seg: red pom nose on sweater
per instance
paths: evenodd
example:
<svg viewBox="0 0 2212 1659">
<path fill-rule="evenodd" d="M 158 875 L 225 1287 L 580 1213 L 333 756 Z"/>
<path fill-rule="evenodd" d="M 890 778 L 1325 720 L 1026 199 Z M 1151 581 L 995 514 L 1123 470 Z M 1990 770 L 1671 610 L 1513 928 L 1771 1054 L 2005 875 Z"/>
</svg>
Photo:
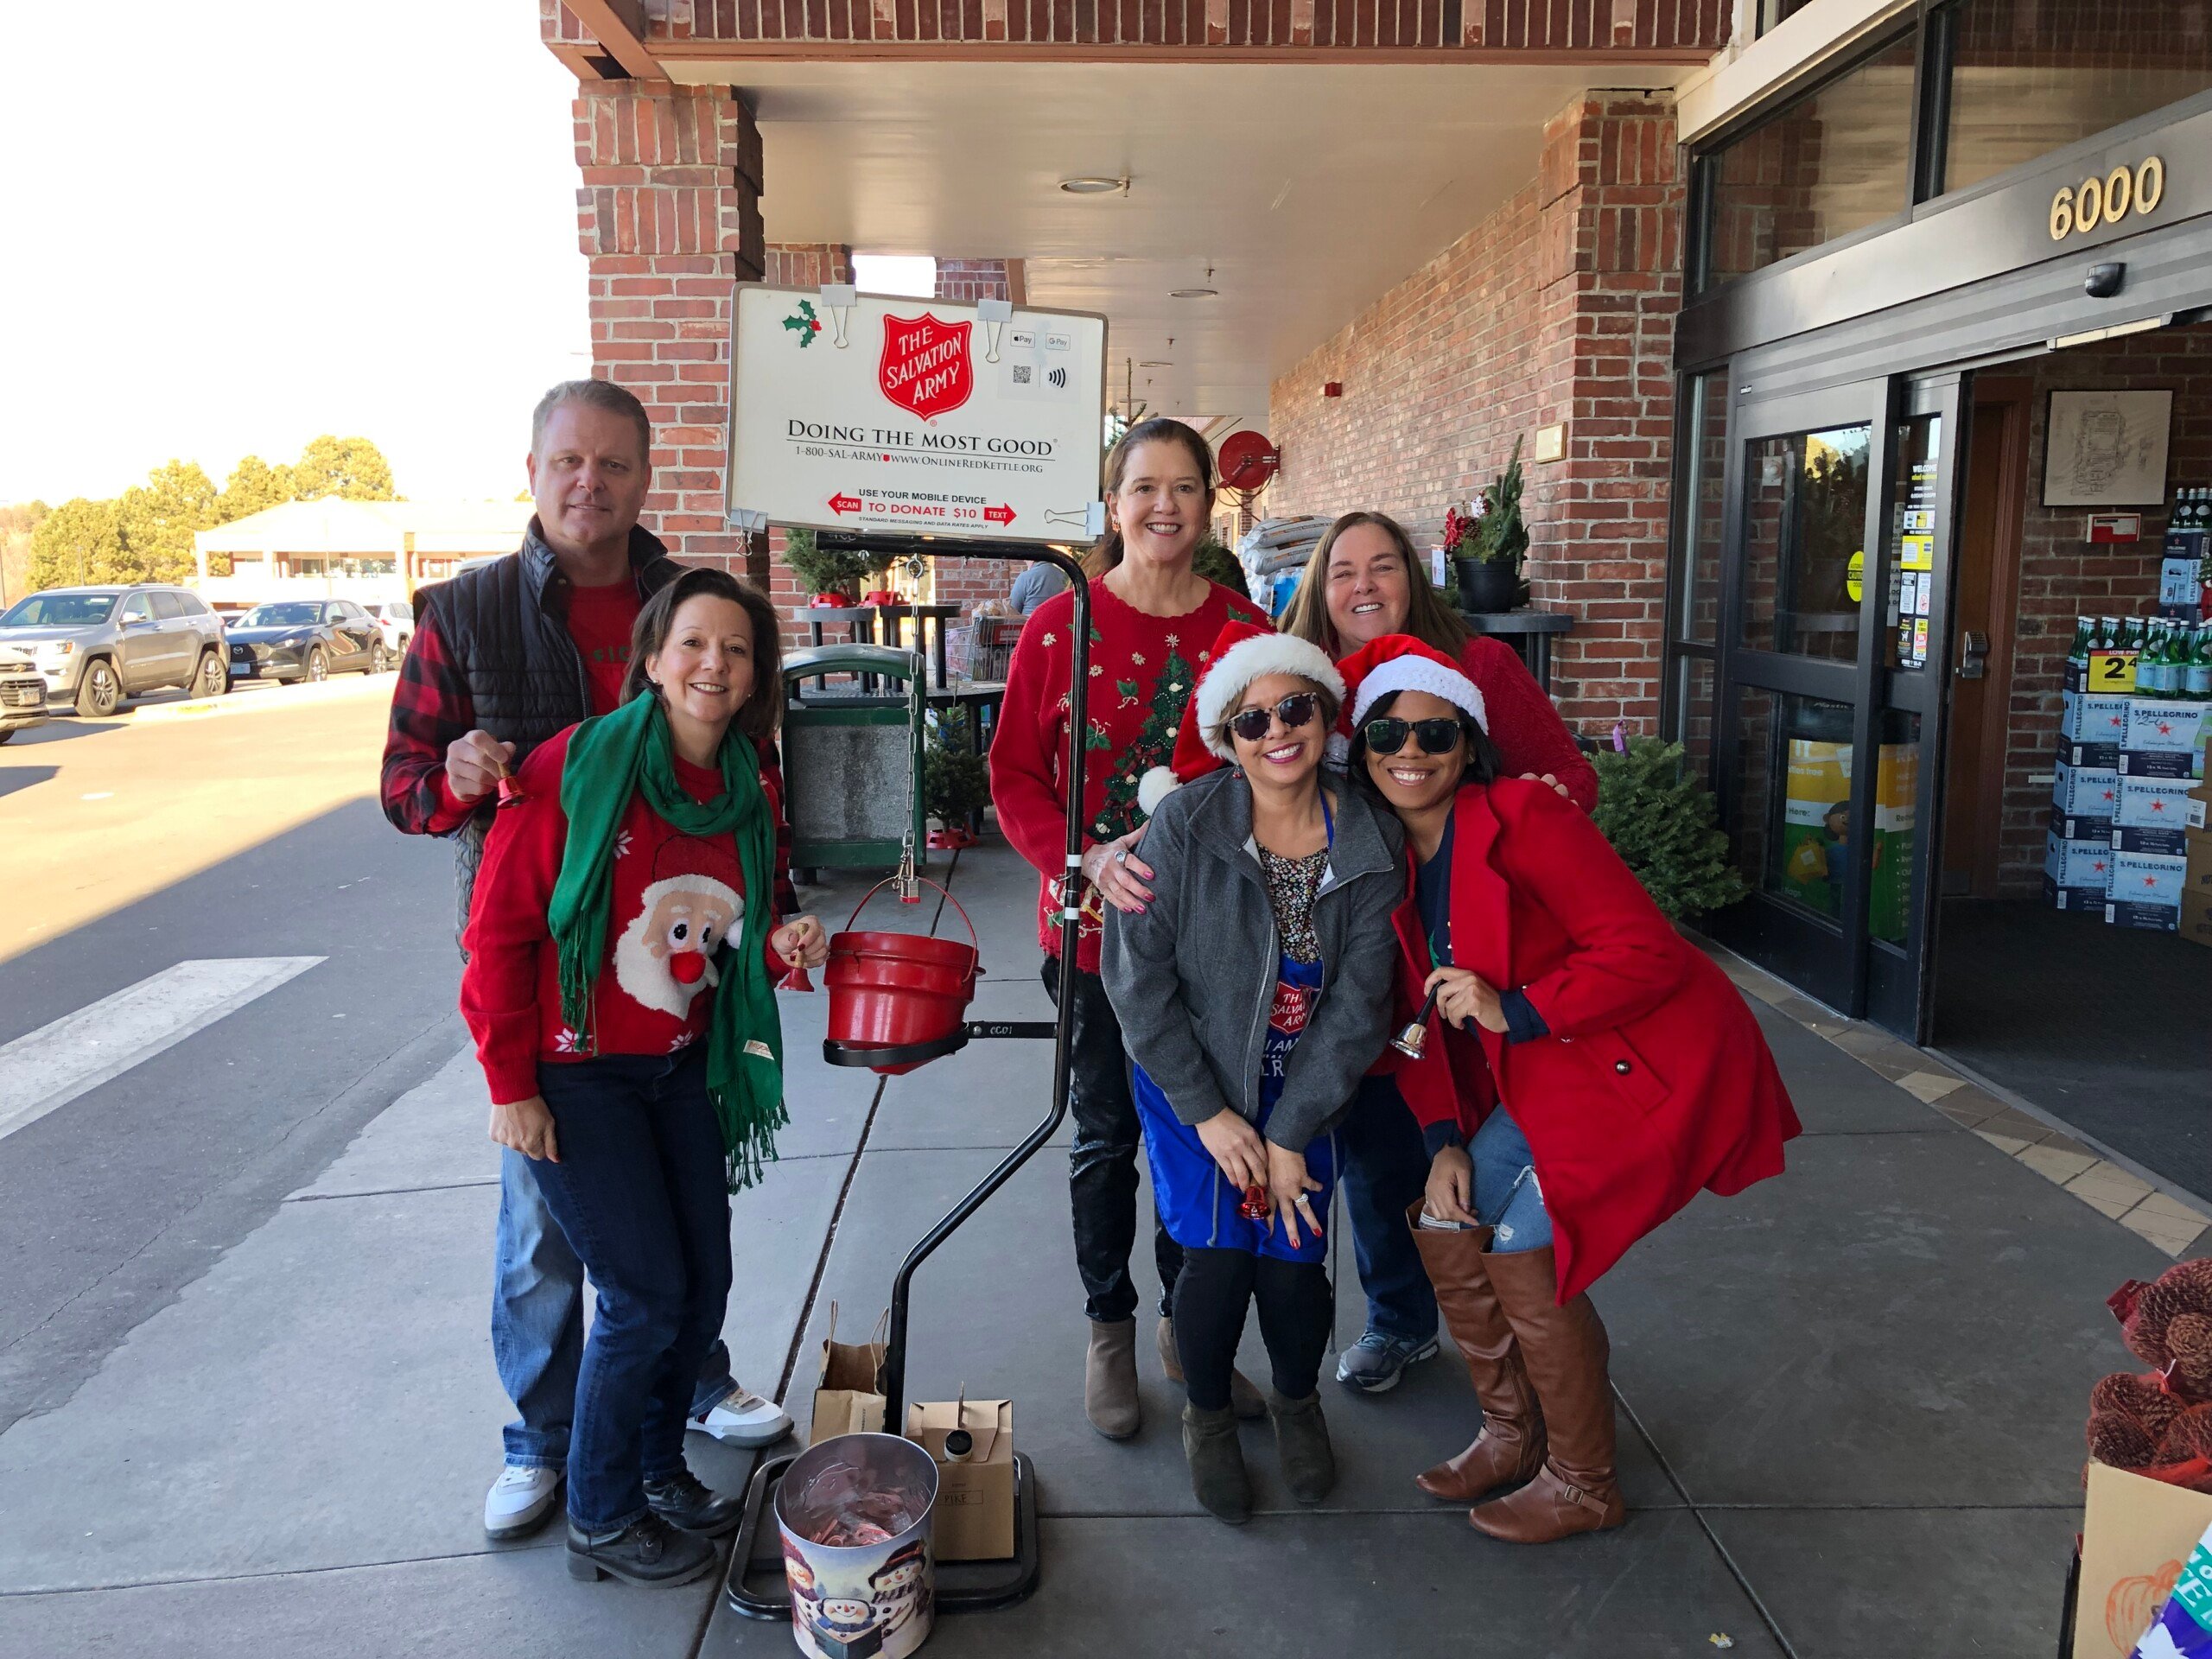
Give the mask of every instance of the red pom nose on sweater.
<svg viewBox="0 0 2212 1659">
<path fill-rule="evenodd" d="M 686 950 L 671 955 L 668 962 L 670 974 L 678 983 L 688 986 L 700 982 L 705 972 L 706 958 L 702 953 L 694 950 Z"/>
</svg>

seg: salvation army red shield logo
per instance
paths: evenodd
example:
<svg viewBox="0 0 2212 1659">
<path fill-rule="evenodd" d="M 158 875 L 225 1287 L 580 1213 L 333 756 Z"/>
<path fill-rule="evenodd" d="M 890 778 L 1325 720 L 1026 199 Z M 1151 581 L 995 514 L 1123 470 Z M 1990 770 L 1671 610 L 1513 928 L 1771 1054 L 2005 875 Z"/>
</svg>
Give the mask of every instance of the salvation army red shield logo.
<svg viewBox="0 0 2212 1659">
<path fill-rule="evenodd" d="M 947 323 L 925 312 L 919 319 L 887 315 L 879 374 L 881 391 L 890 401 L 925 421 L 955 410 L 969 400 L 974 390 L 970 344 L 972 322 Z"/>
</svg>

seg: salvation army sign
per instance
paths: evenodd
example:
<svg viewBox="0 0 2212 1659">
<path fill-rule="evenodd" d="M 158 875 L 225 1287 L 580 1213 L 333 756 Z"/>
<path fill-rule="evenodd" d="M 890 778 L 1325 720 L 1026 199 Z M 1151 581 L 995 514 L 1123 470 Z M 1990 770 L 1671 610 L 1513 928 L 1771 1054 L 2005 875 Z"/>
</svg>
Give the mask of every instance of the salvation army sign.
<svg viewBox="0 0 2212 1659">
<path fill-rule="evenodd" d="M 926 421 L 955 410 L 968 402 L 975 388 L 969 348 L 973 322 L 947 323 L 929 313 L 915 319 L 890 315 L 884 319 L 879 384 L 886 397 Z"/>
<path fill-rule="evenodd" d="M 1098 500 L 1104 404 L 1104 320 L 1093 315 L 878 296 L 844 297 L 836 291 L 739 286 L 733 333 L 728 505 L 733 522 L 1036 541 L 1084 540 Z"/>
</svg>

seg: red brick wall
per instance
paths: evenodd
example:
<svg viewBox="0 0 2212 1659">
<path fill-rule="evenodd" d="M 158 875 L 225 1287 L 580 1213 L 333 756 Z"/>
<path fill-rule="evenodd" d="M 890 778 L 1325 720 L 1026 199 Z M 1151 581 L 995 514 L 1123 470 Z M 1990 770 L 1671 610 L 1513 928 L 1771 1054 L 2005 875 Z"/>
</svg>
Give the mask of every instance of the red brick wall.
<svg viewBox="0 0 2212 1659">
<path fill-rule="evenodd" d="M 1671 107 L 1638 94 L 1592 94 L 1573 101 L 1548 124 L 1538 179 L 1274 384 L 1268 428 L 1284 458 L 1268 508 L 1273 513 L 1381 508 L 1434 535 L 1447 504 L 1467 499 L 1506 465 L 1515 441 L 1554 421 L 1567 423 L 1567 456 L 1555 463 L 1527 462 L 1532 594 L 1537 606 L 1573 613 L 1576 627 L 1554 650 L 1553 691 L 1570 724 L 1595 734 L 1622 720 L 1633 730 L 1656 729 L 1672 406 L 1671 340 L 1680 302 L 1680 188 Z M 1324 382 L 1342 382 L 1342 398 L 1323 399 Z"/>
<path fill-rule="evenodd" d="M 2212 485 L 2212 325 L 2197 325 L 2052 354 L 2034 361 L 2028 499 L 2023 518 L 2002 824 L 2000 891 L 2020 897 L 2039 893 L 2050 800 L 2049 777 L 2060 724 L 2063 668 L 2078 615 L 2147 615 L 2156 609 L 2165 509 L 2143 508 L 2143 539 L 2135 550 L 2085 545 L 2087 509 L 2040 506 L 2050 391 L 2114 388 L 2175 391 L 2168 473 L 2170 488 Z"/>
<path fill-rule="evenodd" d="M 647 8 L 649 45 L 718 41 L 887 41 L 1358 48 L 1459 48 L 1483 49 L 1709 49 L 1726 42 L 1732 0 L 671 0 L 666 6 Z M 558 0 L 541 0 L 546 38 L 576 42 L 590 38 Z"/>
<path fill-rule="evenodd" d="M 728 529 L 722 491 L 728 425 L 728 356 L 734 280 L 759 278 L 766 257 L 760 213 L 760 147 L 753 118 L 727 89 L 658 87 L 648 93 L 625 81 L 583 86 L 574 105 L 580 242 L 587 258 L 594 375 L 623 384 L 644 402 L 654 423 L 653 485 L 642 521 L 684 560 L 746 569 L 744 538 Z"/>
</svg>

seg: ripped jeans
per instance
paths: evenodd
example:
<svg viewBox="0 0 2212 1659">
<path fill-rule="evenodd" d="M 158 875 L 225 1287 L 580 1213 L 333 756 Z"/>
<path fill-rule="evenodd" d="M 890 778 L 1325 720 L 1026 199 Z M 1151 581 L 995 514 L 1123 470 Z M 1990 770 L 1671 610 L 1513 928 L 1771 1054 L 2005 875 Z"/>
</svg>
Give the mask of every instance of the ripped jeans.
<svg viewBox="0 0 2212 1659">
<path fill-rule="evenodd" d="M 1479 1221 L 1493 1229 L 1492 1251 L 1500 1254 L 1541 1249 L 1553 1244 L 1553 1233 L 1528 1141 L 1510 1115 L 1502 1105 L 1492 1110 L 1466 1147 L 1473 1165 L 1473 1210 Z"/>
</svg>

